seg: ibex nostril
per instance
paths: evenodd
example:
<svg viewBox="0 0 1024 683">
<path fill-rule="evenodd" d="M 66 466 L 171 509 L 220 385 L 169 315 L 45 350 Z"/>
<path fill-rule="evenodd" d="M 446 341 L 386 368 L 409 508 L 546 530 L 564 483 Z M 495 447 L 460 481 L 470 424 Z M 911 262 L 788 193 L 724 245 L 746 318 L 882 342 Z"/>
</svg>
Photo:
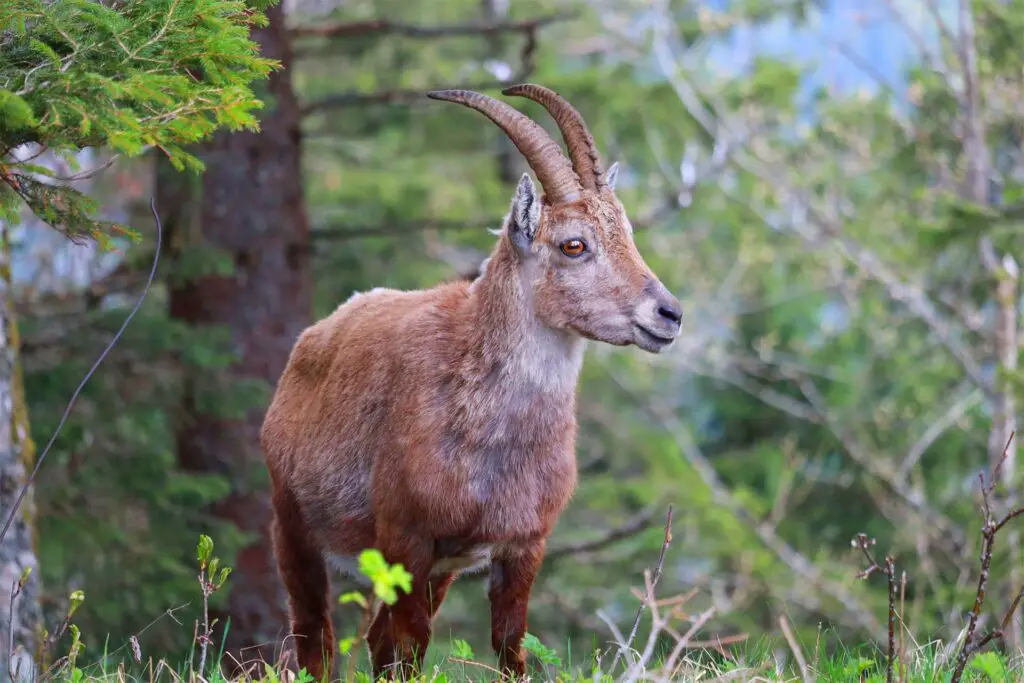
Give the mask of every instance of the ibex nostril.
<svg viewBox="0 0 1024 683">
<path fill-rule="evenodd" d="M 663 303 L 658 307 L 657 311 L 660 316 L 669 320 L 675 323 L 680 323 L 682 318 L 682 313 L 680 305 L 675 302 L 667 304 Z"/>
</svg>

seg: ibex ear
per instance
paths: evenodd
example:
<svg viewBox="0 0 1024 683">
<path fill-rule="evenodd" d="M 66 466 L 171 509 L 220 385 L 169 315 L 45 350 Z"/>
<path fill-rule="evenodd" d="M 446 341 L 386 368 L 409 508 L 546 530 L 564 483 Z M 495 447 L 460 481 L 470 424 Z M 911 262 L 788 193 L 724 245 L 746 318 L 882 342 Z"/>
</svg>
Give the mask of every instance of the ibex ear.
<svg viewBox="0 0 1024 683">
<path fill-rule="evenodd" d="M 610 190 L 614 191 L 619 171 L 619 162 L 614 162 L 605 173 L 605 181 Z"/>
<path fill-rule="evenodd" d="M 512 202 L 511 213 L 508 226 L 509 236 L 514 245 L 523 252 L 528 252 L 538 229 L 540 214 L 540 203 L 535 186 L 529 175 L 524 173 L 519 181 L 514 198 Z"/>
</svg>

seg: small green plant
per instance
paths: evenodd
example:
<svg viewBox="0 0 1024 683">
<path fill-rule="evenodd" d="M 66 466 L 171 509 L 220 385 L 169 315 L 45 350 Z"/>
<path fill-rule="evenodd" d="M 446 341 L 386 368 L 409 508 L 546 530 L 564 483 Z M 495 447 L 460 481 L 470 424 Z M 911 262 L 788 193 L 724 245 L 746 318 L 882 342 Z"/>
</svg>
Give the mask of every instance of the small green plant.
<svg viewBox="0 0 1024 683">
<path fill-rule="evenodd" d="M 372 594 L 369 601 L 362 593 L 355 591 L 347 592 L 338 597 L 339 604 L 357 604 L 362 610 L 362 620 L 357 634 L 343 638 L 338 642 L 338 649 L 341 655 L 350 655 L 357 644 L 364 638 L 374 607 L 374 600 L 378 599 L 386 605 L 393 605 L 398 600 L 398 589 L 408 594 L 412 589 L 412 575 L 399 563 L 389 564 L 380 551 L 372 548 L 361 552 L 359 558 L 359 571 L 370 580 L 372 587 Z M 359 680 L 360 673 L 354 672 L 355 658 L 350 658 L 348 680 Z"/>
<path fill-rule="evenodd" d="M 367 549 L 360 554 L 359 561 L 360 571 L 372 582 L 374 594 L 386 604 L 393 605 L 398 599 L 397 591 L 398 587 L 408 594 L 411 590 L 412 575 L 406 571 L 401 564 L 389 565 L 381 552 L 375 549 Z"/>
<path fill-rule="evenodd" d="M 86 645 L 82 642 L 80 628 L 70 621 L 85 600 L 84 591 L 76 590 L 69 595 L 69 606 L 60 624 L 52 633 L 42 628 L 39 640 L 39 647 L 36 653 L 36 665 L 39 671 L 45 671 L 43 678 L 54 676 L 58 671 L 65 670 L 69 679 L 76 682 L 82 680 L 83 675 L 81 671 L 76 665 L 77 658 Z M 67 655 L 58 659 L 48 666 L 48 659 L 59 641 L 67 631 L 71 633 L 72 639 Z M 15 598 L 28 579 L 30 571 L 25 571 L 19 580 L 14 594 Z M 21 672 L 16 670 L 13 677 L 18 678 Z"/>
<path fill-rule="evenodd" d="M 533 634 L 527 633 L 523 639 L 522 646 L 526 651 L 534 655 L 542 663 L 546 665 L 561 666 L 561 659 L 554 650 L 546 646 Z"/>
<path fill-rule="evenodd" d="M 1010 680 L 1010 674 L 1005 663 L 996 652 L 990 651 L 976 655 L 969 664 L 969 670 L 977 672 L 984 675 L 991 681 L 1003 681 Z"/>
<path fill-rule="evenodd" d="M 200 660 L 198 670 L 200 677 L 204 674 L 205 670 L 208 646 L 212 643 L 212 630 L 217 620 L 210 622 L 209 617 L 209 600 L 212 595 L 223 587 L 232 570 L 229 566 L 220 566 L 220 559 L 213 555 L 214 549 L 214 542 L 208 535 L 200 535 L 197 547 L 197 558 L 199 566 L 199 573 L 198 577 L 201 589 L 202 599 L 202 621 L 196 625 L 196 639 L 200 647 Z"/>
<path fill-rule="evenodd" d="M 474 653 L 470 645 L 466 641 L 459 639 L 452 640 L 451 657 L 466 660 L 474 660 Z"/>
</svg>

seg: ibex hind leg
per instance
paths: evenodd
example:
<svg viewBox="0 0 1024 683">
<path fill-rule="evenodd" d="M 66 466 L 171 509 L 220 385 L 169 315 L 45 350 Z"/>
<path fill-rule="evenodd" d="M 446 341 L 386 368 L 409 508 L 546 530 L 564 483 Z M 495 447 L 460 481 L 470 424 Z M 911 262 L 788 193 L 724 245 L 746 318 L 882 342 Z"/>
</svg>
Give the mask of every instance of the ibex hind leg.
<svg viewBox="0 0 1024 683">
<path fill-rule="evenodd" d="M 274 516 L 273 529 L 274 548 L 281 577 L 289 596 L 291 637 L 296 654 L 298 668 L 303 668 L 318 681 L 323 680 L 325 674 L 330 675 L 333 662 L 334 638 L 330 612 L 330 585 L 325 561 L 319 550 L 313 545 L 309 531 L 301 515 L 294 495 L 281 486 L 276 486 L 273 497 Z"/>
</svg>

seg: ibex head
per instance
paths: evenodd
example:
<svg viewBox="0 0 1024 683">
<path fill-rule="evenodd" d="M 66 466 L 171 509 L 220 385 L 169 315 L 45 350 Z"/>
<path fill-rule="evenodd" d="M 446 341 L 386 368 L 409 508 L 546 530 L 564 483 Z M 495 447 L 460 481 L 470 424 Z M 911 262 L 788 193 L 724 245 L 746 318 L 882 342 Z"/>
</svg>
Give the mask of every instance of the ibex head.
<svg viewBox="0 0 1024 683">
<path fill-rule="evenodd" d="M 500 238 L 510 247 L 530 289 L 536 316 L 552 328 L 570 330 L 584 337 L 616 345 L 633 344 L 649 352 L 659 352 L 669 346 L 680 333 L 681 309 L 678 301 L 657 278 L 636 249 L 630 222 L 614 191 L 618 164 L 603 172 L 597 147 L 581 115 L 557 93 L 538 85 L 524 84 L 506 88 L 503 94 L 523 96 L 541 103 L 554 116 L 568 148 L 569 159 L 541 126 L 506 103 L 473 91 L 449 90 L 427 93 L 430 98 L 459 103 L 481 112 L 501 128 L 523 154 L 541 185 L 545 195 L 539 196 L 528 174 L 522 175 Z"/>
</svg>

